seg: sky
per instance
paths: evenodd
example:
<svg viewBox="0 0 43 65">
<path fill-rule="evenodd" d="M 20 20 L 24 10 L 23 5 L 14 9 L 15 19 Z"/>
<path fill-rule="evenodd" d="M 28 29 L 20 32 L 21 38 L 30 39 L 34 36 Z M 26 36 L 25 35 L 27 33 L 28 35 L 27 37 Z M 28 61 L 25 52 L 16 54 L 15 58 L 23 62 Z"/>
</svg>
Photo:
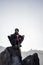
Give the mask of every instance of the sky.
<svg viewBox="0 0 43 65">
<path fill-rule="evenodd" d="M 13 34 L 15 31 L 14 32 L 15 28 L 19 28 L 19 32 L 20 30 L 19 34 L 24 35 L 25 35 L 24 41 L 22 42 L 22 46 L 21 50 L 23 51 L 27 51 L 31 49 L 35 50 L 33 49 L 39 50 L 43 50 L 43 0 L 0 0 L 0 46 L 2 46 L 7 47 L 12 45 L 10 43 L 7 36 Z"/>
</svg>

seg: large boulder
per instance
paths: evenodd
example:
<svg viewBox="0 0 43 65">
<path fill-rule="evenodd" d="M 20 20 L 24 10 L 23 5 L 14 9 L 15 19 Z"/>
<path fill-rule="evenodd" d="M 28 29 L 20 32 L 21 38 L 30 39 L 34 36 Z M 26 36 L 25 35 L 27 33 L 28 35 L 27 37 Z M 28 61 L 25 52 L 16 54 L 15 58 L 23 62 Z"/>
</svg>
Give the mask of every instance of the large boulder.
<svg viewBox="0 0 43 65">
<path fill-rule="evenodd" d="M 13 47 L 7 47 L 0 55 L 0 65 L 21 65 L 21 60 L 20 49 Z"/>
<path fill-rule="evenodd" d="M 27 56 L 24 60 L 23 58 L 23 65 L 40 65 L 39 60 L 38 54 L 36 53 L 35 53 L 32 55 Z"/>
</svg>

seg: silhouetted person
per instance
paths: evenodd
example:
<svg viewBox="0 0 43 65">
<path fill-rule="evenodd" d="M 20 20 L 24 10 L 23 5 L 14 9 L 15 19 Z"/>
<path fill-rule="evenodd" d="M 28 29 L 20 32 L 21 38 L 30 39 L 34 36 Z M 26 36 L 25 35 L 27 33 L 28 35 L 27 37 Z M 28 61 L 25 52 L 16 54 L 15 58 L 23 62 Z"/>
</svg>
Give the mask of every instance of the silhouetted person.
<svg viewBox="0 0 43 65">
<path fill-rule="evenodd" d="M 8 40 L 9 39 L 12 46 L 20 45 L 21 47 L 21 44 L 24 39 L 24 35 L 19 35 L 19 30 L 20 29 L 16 28 L 14 34 L 10 34 L 12 35 L 8 36 Z"/>
<path fill-rule="evenodd" d="M 19 33 L 19 29 L 17 28 L 16 27 L 14 34 L 10 34 L 12 35 L 8 36 L 8 40 L 9 39 L 12 46 L 18 49 L 19 56 L 21 61 L 22 61 L 21 51 L 19 47 L 21 47 L 21 44 L 24 39 L 24 35 L 20 35 Z M 16 50 L 15 49 L 15 51 L 16 51 Z"/>
</svg>

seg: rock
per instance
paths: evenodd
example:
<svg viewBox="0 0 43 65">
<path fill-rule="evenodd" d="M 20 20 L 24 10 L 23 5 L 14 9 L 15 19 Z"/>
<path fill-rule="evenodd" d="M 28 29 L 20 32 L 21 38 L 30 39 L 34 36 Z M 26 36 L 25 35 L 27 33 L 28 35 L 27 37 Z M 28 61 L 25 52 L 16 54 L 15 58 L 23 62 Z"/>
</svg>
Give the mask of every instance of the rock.
<svg viewBox="0 0 43 65">
<path fill-rule="evenodd" d="M 27 56 L 24 60 L 23 58 L 23 65 L 40 65 L 39 60 L 38 54 L 36 53 L 35 53 L 32 55 Z"/>
<path fill-rule="evenodd" d="M 0 55 L 0 65 L 21 65 L 21 59 L 20 61 L 21 55 L 20 54 L 20 50 L 14 47 L 7 47 Z"/>
<path fill-rule="evenodd" d="M 22 60 L 22 58 L 21 53 L 19 48 L 12 46 L 13 47 L 8 47 L 1 53 L 0 54 L 0 65 L 39 65 L 39 58 L 37 53 L 35 53 L 32 55 L 27 56 L 26 58 Z"/>
</svg>

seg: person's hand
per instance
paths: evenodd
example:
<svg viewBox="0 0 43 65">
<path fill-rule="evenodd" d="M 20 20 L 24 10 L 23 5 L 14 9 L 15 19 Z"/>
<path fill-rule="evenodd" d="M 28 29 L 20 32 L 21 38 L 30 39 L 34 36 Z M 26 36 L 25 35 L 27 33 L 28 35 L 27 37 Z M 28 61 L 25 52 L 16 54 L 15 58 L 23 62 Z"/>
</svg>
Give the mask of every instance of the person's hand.
<svg viewBox="0 0 43 65">
<path fill-rule="evenodd" d="M 20 37 L 19 40 L 21 39 Z"/>
<path fill-rule="evenodd" d="M 22 36 L 25 37 L 25 35 Z"/>
</svg>

